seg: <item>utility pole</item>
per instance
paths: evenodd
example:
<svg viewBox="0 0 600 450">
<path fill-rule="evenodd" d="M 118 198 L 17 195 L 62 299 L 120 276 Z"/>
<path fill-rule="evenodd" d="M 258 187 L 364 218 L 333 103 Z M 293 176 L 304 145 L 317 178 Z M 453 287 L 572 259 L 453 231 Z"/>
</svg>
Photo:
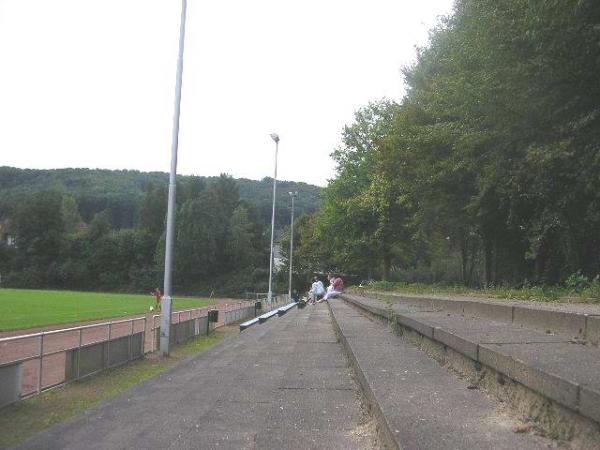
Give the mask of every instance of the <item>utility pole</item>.
<svg viewBox="0 0 600 450">
<path fill-rule="evenodd" d="M 187 0 L 182 0 L 180 25 L 179 50 L 177 64 L 175 95 L 175 103 L 173 121 L 171 156 L 171 162 L 169 182 L 166 237 L 165 260 L 164 283 L 163 296 L 161 302 L 160 343 L 160 356 L 168 356 L 170 348 L 170 334 L 172 299 L 172 271 L 174 251 L 175 216 L 176 208 L 176 181 L 179 128 L 182 82 L 186 16 L 187 4 Z"/>
<path fill-rule="evenodd" d="M 276 145 L 275 148 L 275 166 L 273 184 L 273 196 L 272 209 L 271 232 L 270 257 L 269 274 L 268 304 L 271 305 L 272 303 L 272 285 L 273 263 L 274 241 L 274 233 L 275 211 L 276 192 L 277 172 L 278 146 L 280 138 L 275 132 L 270 135 Z"/>
<path fill-rule="evenodd" d="M 292 294 L 292 281 L 293 259 L 293 250 L 294 228 L 294 201 L 298 196 L 298 192 L 297 191 L 293 192 L 289 192 L 291 199 L 291 232 L 290 236 L 289 271 L 289 292 L 288 290 L 289 299 L 291 302 Z"/>
</svg>

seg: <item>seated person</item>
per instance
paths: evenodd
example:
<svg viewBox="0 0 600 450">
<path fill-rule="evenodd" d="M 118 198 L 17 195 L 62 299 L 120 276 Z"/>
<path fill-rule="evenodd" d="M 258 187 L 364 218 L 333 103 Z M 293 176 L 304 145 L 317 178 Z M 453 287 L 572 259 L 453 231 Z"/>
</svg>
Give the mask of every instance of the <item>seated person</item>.
<svg viewBox="0 0 600 450">
<path fill-rule="evenodd" d="M 342 278 L 334 275 L 330 275 L 330 285 L 327 290 L 324 300 L 331 298 L 335 298 L 344 291 L 344 284 Z"/>
<path fill-rule="evenodd" d="M 309 292 L 309 304 L 313 304 L 316 302 L 321 300 L 325 294 L 325 289 L 323 284 L 317 277 L 313 277 L 313 282 L 311 286 L 311 290 Z"/>
<path fill-rule="evenodd" d="M 338 275 L 334 280 L 333 287 L 334 285 L 334 291 L 341 293 L 344 291 L 344 286 L 343 279 Z"/>
<path fill-rule="evenodd" d="M 291 301 L 296 302 L 296 303 L 300 301 L 300 297 L 298 291 L 296 290 L 295 289 L 292 293 L 291 297 Z"/>
</svg>

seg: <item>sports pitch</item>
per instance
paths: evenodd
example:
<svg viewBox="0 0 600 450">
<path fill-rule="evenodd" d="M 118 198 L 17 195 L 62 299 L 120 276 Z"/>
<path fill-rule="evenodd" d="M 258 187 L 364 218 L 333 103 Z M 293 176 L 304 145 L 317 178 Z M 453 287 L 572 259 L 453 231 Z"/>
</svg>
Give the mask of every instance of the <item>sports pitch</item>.
<svg viewBox="0 0 600 450">
<path fill-rule="evenodd" d="M 155 303 L 154 297 L 149 294 L 144 295 L 109 293 L 100 293 L 65 291 L 6 289 L 0 289 L 0 331 L 6 331 L 60 324 L 126 316 L 146 313 Z M 178 310 L 215 304 L 215 301 L 197 298 L 174 298 L 173 303 L 173 309 Z"/>
</svg>

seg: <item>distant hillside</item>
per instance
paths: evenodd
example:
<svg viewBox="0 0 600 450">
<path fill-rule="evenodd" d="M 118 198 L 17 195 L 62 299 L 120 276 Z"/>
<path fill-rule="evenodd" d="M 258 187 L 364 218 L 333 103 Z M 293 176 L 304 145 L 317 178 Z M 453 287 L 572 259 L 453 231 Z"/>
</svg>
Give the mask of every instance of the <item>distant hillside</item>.
<svg viewBox="0 0 600 450">
<path fill-rule="evenodd" d="M 168 184 L 168 174 L 160 172 L 143 172 L 132 170 L 66 169 L 46 170 L 22 169 L 9 167 L 0 167 L 0 217 L 10 215 L 11 210 L 23 199 L 33 193 L 44 191 L 56 191 L 74 196 L 77 201 L 82 218 L 88 223 L 99 212 L 108 210 L 113 226 L 117 228 L 130 228 L 135 226 L 140 205 L 150 184 Z M 289 191 L 299 191 L 299 197 L 296 202 L 296 214 L 311 213 L 318 209 L 320 204 L 319 197 L 320 187 L 300 182 L 279 181 L 277 192 L 277 208 L 276 221 L 279 228 L 289 222 Z M 256 207 L 263 225 L 270 224 L 272 201 L 272 178 L 266 178 L 259 181 L 244 179 L 237 179 L 241 199 Z M 216 177 L 198 177 L 208 183 Z M 186 181 L 191 176 L 178 176 L 178 181 Z"/>
</svg>

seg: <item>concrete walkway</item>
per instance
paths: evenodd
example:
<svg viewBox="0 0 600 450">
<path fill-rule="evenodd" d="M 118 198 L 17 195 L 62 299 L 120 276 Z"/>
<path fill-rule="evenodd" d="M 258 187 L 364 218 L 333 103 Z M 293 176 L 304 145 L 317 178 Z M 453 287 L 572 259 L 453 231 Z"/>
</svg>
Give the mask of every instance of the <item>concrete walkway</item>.
<svg viewBox="0 0 600 450">
<path fill-rule="evenodd" d="M 67 423 L 57 426 L 25 443 L 22 449 L 189 449 L 351 449 L 364 448 L 354 437 L 360 418 L 357 386 L 353 381 L 340 345 L 336 339 L 327 305 L 296 310 L 245 331 L 238 337 L 228 339 L 195 358 L 154 379 L 133 388 Z"/>
</svg>

